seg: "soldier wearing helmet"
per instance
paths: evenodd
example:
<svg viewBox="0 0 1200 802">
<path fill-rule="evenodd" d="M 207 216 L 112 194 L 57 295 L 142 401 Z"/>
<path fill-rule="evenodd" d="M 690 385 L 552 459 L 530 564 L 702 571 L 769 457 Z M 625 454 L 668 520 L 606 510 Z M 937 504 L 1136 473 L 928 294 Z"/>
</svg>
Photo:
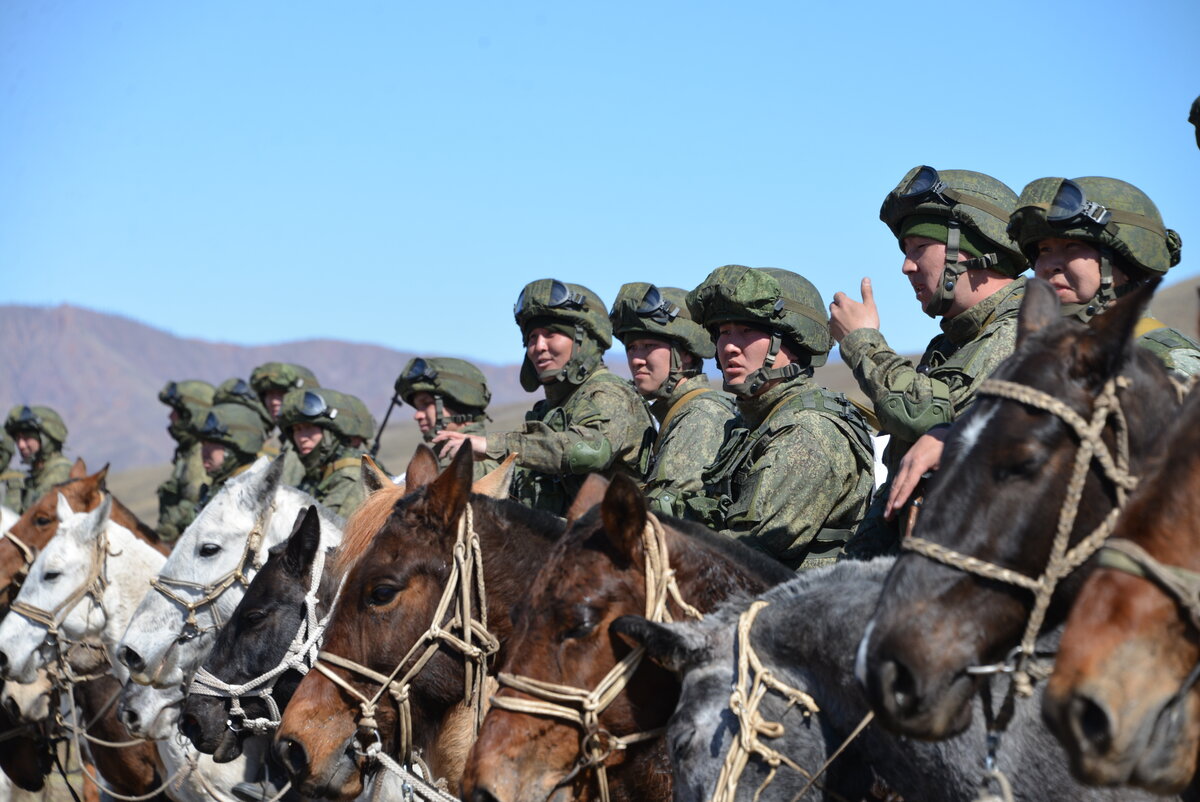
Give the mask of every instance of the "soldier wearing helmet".
<svg viewBox="0 0 1200 802">
<path fill-rule="evenodd" d="M 12 508 L 18 505 L 24 477 L 21 471 L 8 468 L 17 447 L 6 432 L 0 431 L 0 506 Z"/>
<path fill-rule="evenodd" d="M 241 403 L 217 402 L 207 414 L 198 431 L 204 468 L 209 480 L 202 488 L 197 507 L 198 511 L 218 493 L 225 482 L 248 469 L 260 455 L 266 438 L 266 423 L 263 416 L 253 408 Z"/>
<path fill-rule="evenodd" d="M 641 480 L 642 452 L 654 435 L 650 412 L 630 384 L 605 368 L 602 354 L 611 346 L 612 330 L 605 305 L 595 293 L 583 286 L 543 278 L 525 285 L 513 310 L 526 352 L 520 375 L 522 386 L 530 393 L 541 387 L 545 395 L 526 416 L 525 430 L 486 437 L 445 430 L 434 438 L 434 444 L 443 443 L 443 458 L 451 458 L 465 441 L 478 458 L 503 459 L 509 452 L 518 454 L 512 496 L 533 507 L 564 515 L 587 474 L 596 472 L 611 476 L 618 472 Z"/>
<path fill-rule="evenodd" d="M 725 426 L 734 416 L 733 398 L 711 387 L 703 368 L 703 360 L 715 356 L 713 342 L 703 327 L 693 321 L 687 308 L 685 290 L 638 282 L 623 285 L 609 315 L 615 337 L 622 341 L 635 387 L 648 404 L 660 427 L 648 454 L 643 488 L 653 510 L 678 517 L 683 512 L 682 499 L 702 489 L 701 472 L 713 461 L 725 435 Z"/>
<path fill-rule="evenodd" d="M 474 365 L 461 359 L 415 357 L 409 361 L 395 383 L 396 396 L 415 409 L 414 417 L 426 442 L 432 442 L 441 431 L 451 431 L 486 437 L 487 408 L 491 395 L 484 374 Z M 479 479 L 498 467 L 499 463 L 490 457 L 474 462 L 474 478 Z M 443 469 L 448 466 L 449 460 L 439 454 L 439 466 Z"/>
<path fill-rule="evenodd" d="M 62 453 L 68 430 L 59 414 L 49 407 L 24 405 L 13 407 L 6 418 L 4 428 L 6 433 L 12 438 L 21 457 L 21 461 L 29 466 L 18 497 L 10 500 L 12 508 L 21 514 L 56 484 L 69 480 L 72 464 Z"/>
<path fill-rule="evenodd" d="M 728 433 L 713 463 L 703 472 L 704 494 L 686 500 L 687 515 L 762 551 L 796 570 L 832 562 L 867 510 L 873 483 L 873 452 L 867 423 L 845 397 L 822 388 L 813 379 L 813 368 L 825 363 L 831 342 L 823 301 L 815 287 L 803 277 L 786 270 L 728 265 L 714 270 L 686 299 L 692 318 L 710 332 L 724 379 L 724 388 L 736 396 L 739 415 L 728 427 Z"/>
<path fill-rule="evenodd" d="M 283 399 L 287 392 L 297 389 L 317 389 L 320 385 L 314 374 L 306 367 L 291 363 L 269 362 L 258 366 L 252 371 L 249 384 L 269 416 L 270 423 L 267 429 L 268 435 L 277 423 L 281 411 Z M 280 432 L 279 450 L 285 460 L 281 482 L 290 486 L 298 486 L 303 479 L 305 470 L 290 439 Z"/>
<path fill-rule="evenodd" d="M 911 284 L 925 314 L 940 319 L 941 334 L 931 340 L 917 366 L 890 348 L 882 333 L 869 279 L 862 280 L 862 304 L 839 292 L 830 306 L 832 332 L 862 391 L 871 399 L 880 429 L 891 437 L 884 458 L 890 482 L 877 492 L 872 508 L 847 549 L 848 555 L 865 558 L 898 549 L 900 534 L 899 522 L 893 521 L 888 503 L 894 480 L 912 446 L 933 429 L 936 439 L 944 436 L 943 428 L 958 418 L 973 401 L 979 384 L 1014 350 L 1017 317 L 1025 289 L 1026 259 L 1005 232 L 1017 195 L 1002 182 L 981 173 L 919 166 L 910 170 L 883 201 L 879 217 L 893 233 L 904 256 L 902 271 Z"/>
<path fill-rule="evenodd" d="M 312 495 L 319 502 L 337 514 L 347 518 L 366 497 L 359 479 L 361 459 L 364 449 L 355 443 L 371 436 L 374 423 L 360 401 L 352 396 L 324 388 L 292 390 L 284 396 L 278 421 L 280 428 L 294 445 L 305 470 L 299 489 Z"/>
<path fill-rule="evenodd" d="M 1123 181 L 1102 177 L 1084 177 L 1075 179 L 1043 178 L 1030 183 L 1022 191 L 1008 231 L 1033 263 L 1036 275 L 1052 284 L 1066 313 L 1086 322 L 1131 288 L 1164 274 L 1180 261 L 1181 239 L 1175 231 L 1164 227 L 1159 210 L 1141 190 Z M 1142 318 L 1135 332 L 1138 344 L 1156 354 L 1174 377 L 1184 382 L 1200 371 L 1200 346 L 1185 335 L 1149 316 Z"/>
<path fill-rule="evenodd" d="M 158 487 L 159 515 L 156 530 L 160 538 L 169 542 L 178 538 L 195 517 L 201 489 L 207 480 L 202 461 L 200 443 L 195 433 L 213 404 L 214 389 L 211 384 L 199 380 L 169 381 L 158 394 L 159 400 L 170 408 L 168 432 L 176 442 L 171 476 Z"/>
</svg>

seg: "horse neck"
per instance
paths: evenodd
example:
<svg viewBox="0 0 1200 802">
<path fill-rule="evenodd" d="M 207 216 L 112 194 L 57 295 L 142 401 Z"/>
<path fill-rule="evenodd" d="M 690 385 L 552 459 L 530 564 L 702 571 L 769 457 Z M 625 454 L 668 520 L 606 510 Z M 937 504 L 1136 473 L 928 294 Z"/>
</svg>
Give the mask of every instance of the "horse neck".
<svg viewBox="0 0 1200 802">
<path fill-rule="evenodd" d="M 1133 385 L 1119 394 L 1119 398 L 1129 430 L 1129 443 L 1131 467 L 1134 471 L 1140 470 L 1146 463 L 1148 457 L 1158 454 L 1164 434 L 1171 428 L 1164 423 L 1174 420 L 1180 413 L 1180 398 L 1175 388 L 1170 385 L 1168 380 L 1150 373 L 1144 366 L 1133 371 Z"/>
<path fill-rule="evenodd" d="M 142 521 L 127 507 L 113 495 L 112 520 L 129 530 L 140 540 L 162 554 L 170 553 L 170 546 L 162 541 L 154 530 Z"/>
<path fill-rule="evenodd" d="M 110 522 L 106 531 L 108 545 L 104 569 L 106 588 L 103 598 L 106 620 L 101 640 L 107 648 L 113 649 L 121 639 L 142 599 L 151 580 L 159 574 L 166 558 L 155 546 L 121 525 Z"/>
<path fill-rule="evenodd" d="M 267 530 L 264 534 L 263 550 L 285 541 L 291 536 L 297 516 L 306 508 L 313 505 L 317 507 L 320 523 L 320 538 L 321 548 L 330 548 L 338 546 L 342 540 L 344 522 L 336 519 L 310 495 L 293 487 L 280 485 L 277 489 L 271 502 L 275 509 L 270 514 Z"/>
<path fill-rule="evenodd" d="M 779 565 L 779 571 L 766 574 L 756 565 L 739 559 L 735 548 L 723 549 L 696 536 L 689 535 L 665 526 L 671 568 L 675 569 L 675 578 L 685 601 L 705 613 L 713 610 L 732 595 L 739 594 L 755 595 L 794 575 Z"/>
</svg>

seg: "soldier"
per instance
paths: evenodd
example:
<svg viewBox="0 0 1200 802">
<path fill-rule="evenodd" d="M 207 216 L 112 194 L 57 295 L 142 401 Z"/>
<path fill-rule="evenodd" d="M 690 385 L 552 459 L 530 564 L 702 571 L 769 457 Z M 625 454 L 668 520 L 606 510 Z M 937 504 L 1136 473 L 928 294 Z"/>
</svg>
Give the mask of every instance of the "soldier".
<svg viewBox="0 0 1200 802">
<path fill-rule="evenodd" d="M 168 542 L 176 540 L 195 518 L 200 492 L 207 479 L 203 466 L 199 441 L 195 431 L 203 421 L 213 403 L 214 389 L 210 383 L 197 380 L 169 381 L 160 392 L 158 397 L 160 401 L 170 407 L 168 432 L 176 442 L 171 476 L 158 487 L 159 515 L 156 530 L 161 539 Z"/>
<path fill-rule="evenodd" d="M 512 496 L 531 507 L 564 515 L 587 474 L 596 472 L 611 476 L 618 472 L 641 480 L 642 451 L 654 437 L 651 415 L 630 383 L 611 373 L 604 365 L 602 355 L 611 345 L 611 326 L 605 305 L 595 293 L 583 286 L 543 278 L 525 285 L 513 310 L 526 352 L 519 379 L 527 393 L 542 387 L 545 397 L 526 415 L 525 430 L 484 437 L 445 430 L 434 438 L 434 444 L 445 443 L 443 457 L 450 460 L 465 441 L 477 457 L 501 460 L 509 453 L 518 454 Z"/>
<path fill-rule="evenodd" d="M 55 485 L 69 480 L 72 463 L 62 453 L 68 431 L 61 417 L 49 406 L 14 406 L 6 418 L 4 429 L 14 441 L 22 462 L 30 466 L 18 496 L 9 500 L 11 508 L 21 514 Z"/>
<path fill-rule="evenodd" d="M 659 423 L 658 434 L 647 454 L 644 490 L 653 511 L 678 516 L 683 514 L 682 498 L 702 490 L 701 472 L 714 460 L 725 435 L 725 426 L 734 416 L 733 397 L 712 388 L 703 370 L 703 361 L 716 355 L 713 343 L 707 332 L 690 318 L 685 290 L 632 282 L 621 287 L 609 316 L 615 336 L 623 342 L 634 384 Z"/>
<path fill-rule="evenodd" d="M 13 440 L 4 432 L 0 432 L 0 506 L 14 508 L 19 502 L 24 477 L 22 472 L 8 467 L 16 450 Z"/>
<path fill-rule="evenodd" d="M 407 364 L 395 383 L 396 395 L 416 410 L 413 416 L 426 442 L 431 442 L 441 431 L 454 431 L 486 437 L 486 411 L 491 395 L 484 375 L 477 367 L 467 361 L 451 358 L 431 358 L 415 357 Z M 474 475 L 477 480 L 497 468 L 499 463 L 495 459 L 485 458 L 474 463 Z M 443 469 L 448 466 L 450 460 L 439 455 L 439 466 Z"/>
<path fill-rule="evenodd" d="M 868 425 L 845 397 L 822 388 L 813 380 L 813 368 L 824 363 L 831 344 L 824 304 L 816 288 L 804 278 L 787 270 L 729 265 L 717 269 L 686 298 L 693 319 L 711 333 L 724 378 L 724 389 L 736 395 L 739 416 L 728 425 L 728 434 L 714 462 L 703 472 L 704 494 L 686 500 L 688 516 L 764 552 L 796 570 L 832 562 L 867 510 L 873 485 L 873 453 Z"/>
<path fill-rule="evenodd" d="M 926 315 L 940 319 L 941 333 L 930 342 L 917 366 L 895 352 L 883 337 L 869 279 L 862 280 L 862 304 L 839 292 L 830 306 L 831 331 L 863 392 L 871 399 L 881 430 L 891 436 L 884 460 L 890 478 L 895 476 L 911 447 L 927 432 L 955 421 L 973 401 L 979 384 L 1014 350 L 1017 317 L 1025 288 L 1026 259 L 1005 232 L 1017 195 L 1001 182 L 984 174 L 961 170 L 937 171 L 927 165 L 911 169 L 883 202 L 879 217 L 893 233 L 904 256 L 902 269 Z M 901 533 L 887 506 L 891 482 L 877 493 L 871 509 L 847 548 L 847 555 L 863 559 L 897 550 Z"/>
<path fill-rule="evenodd" d="M 1123 181 L 1102 177 L 1086 177 L 1074 179 L 1043 178 L 1028 184 L 1022 192 L 1008 230 L 1034 265 L 1035 274 L 1053 285 L 1066 313 L 1085 321 L 1102 312 L 1114 299 L 1154 277 L 1162 276 L 1180 261 L 1181 239 L 1175 231 L 1165 228 L 1156 206 L 1141 190 Z M 1186 382 L 1200 371 L 1200 347 L 1196 342 L 1148 315 L 1140 321 L 1135 332 L 1138 343 L 1159 357 L 1175 379 Z"/>
<path fill-rule="evenodd" d="M 352 446 L 352 438 L 362 436 L 363 421 L 357 419 L 355 404 L 361 405 L 360 401 L 342 393 L 322 388 L 314 390 L 294 389 L 284 397 L 278 421 L 282 431 L 293 443 L 305 470 L 299 489 L 313 495 L 316 500 L 337 514 L 347 518 L 366 497 L 359 480 L 362 448 Z"/>
<path fill-rule="evenodd" d="M 251 374 L 250 384 L 270 416 L 272 426 L 277 425 L 285 393 L 295 389 L 312 389 L 321 387 L 314 374 L 304 366 L 290 363 L 268 362 L 256 367 Z M 290 486 L 298 486 L 303 479 L 305 471 L 290 439 L 281 432 L 279 449 L 284 459 L 282 482 Z"/>
<path fill-rule="evenodd" d="M 243 403 L 216 403 L 208 413 L 198 432 L 204 468 L 209 480 L 202 488 L 197 506 L 198 511 L 217 494 L 225 482 L 248 469 L 260 455 L 266 436 L 266 425 L 262 416 L 254 409 Z"/>
</svg>

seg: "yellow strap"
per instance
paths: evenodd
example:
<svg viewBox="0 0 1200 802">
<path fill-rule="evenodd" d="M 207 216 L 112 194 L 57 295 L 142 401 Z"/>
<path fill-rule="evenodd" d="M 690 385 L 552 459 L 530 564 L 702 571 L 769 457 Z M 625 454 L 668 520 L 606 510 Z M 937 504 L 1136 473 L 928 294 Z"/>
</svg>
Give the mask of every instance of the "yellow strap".
<svg viewBox="0 0 1200 802">
<path fill-rule="evenodd" d="M 5 482 L 14 479 L 24 479 L 25 473 L 18 470 L 7 470 L 0 474 L 0 482 Z"/>
<path fill-rule="evenodd" d="M 668 411 L 660 425 L 658 433 L 652 451 L 657 452 L 663 437 L 669 426 L 688 401 L 704 393 L 713 392 L 712 388 L 706 387 L 702 387 L 691 390 L 680 398 Z"/>
<path fill-rule="evenodd" d="M 338 460 L 326 466 L 322 474 L 322 479 L 327 478 L 335 472 L 344 468 L 351 467 L 359 467 L 361 464 L 361 457 L 350 457 Z"/>
<path fill-rule="evenodd" d="M 1143 336 L 1153 331 L 1168 327 L 1165 323 L 1151 316 L 1143 316 L 1136 325 L 1134 333 L 1135 339 Z"/>
</svg>

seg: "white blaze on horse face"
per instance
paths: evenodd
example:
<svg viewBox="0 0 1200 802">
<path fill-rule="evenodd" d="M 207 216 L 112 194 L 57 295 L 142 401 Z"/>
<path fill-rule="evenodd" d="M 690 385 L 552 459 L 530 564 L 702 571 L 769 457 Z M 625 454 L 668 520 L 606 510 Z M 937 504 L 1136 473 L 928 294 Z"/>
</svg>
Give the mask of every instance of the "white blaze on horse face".
<svg viewBox="0 0 1200 802">
<path fill-rule="evenodd" d="M 959 441 L 960 446 L 955 464 L 962 461 L 976 445 L 981 435 L 996 412 L 996 407 L 994 406 L 982 413 L 977 411 L 968 418 L 961 426 Z M 946 466 L 946 470 L 953 466 Z"/>
</svg>

